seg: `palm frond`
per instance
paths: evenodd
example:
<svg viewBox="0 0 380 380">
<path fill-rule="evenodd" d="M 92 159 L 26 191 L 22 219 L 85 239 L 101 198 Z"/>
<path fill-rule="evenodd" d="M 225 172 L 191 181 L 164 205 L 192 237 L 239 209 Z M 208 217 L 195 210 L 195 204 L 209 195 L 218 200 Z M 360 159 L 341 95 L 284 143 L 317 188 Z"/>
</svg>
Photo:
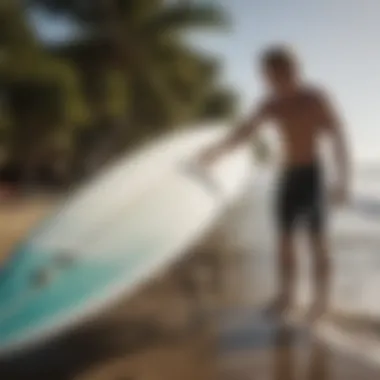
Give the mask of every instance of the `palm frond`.
<svg viewBox="0 0 380 380">
<path fill-rule="evenodd" d="M 191 5 L 182 4 L 178 5 L 165 7 L 160 13 L 156 14 L 149 19 L 144 27 L 144 32 L 155 35 L 167 32 L 172 33 L 176 31 L 191 28 L 225 28 L 229 26 L 229 20 L 220 8 L 209 5 Z"/>
</svg>

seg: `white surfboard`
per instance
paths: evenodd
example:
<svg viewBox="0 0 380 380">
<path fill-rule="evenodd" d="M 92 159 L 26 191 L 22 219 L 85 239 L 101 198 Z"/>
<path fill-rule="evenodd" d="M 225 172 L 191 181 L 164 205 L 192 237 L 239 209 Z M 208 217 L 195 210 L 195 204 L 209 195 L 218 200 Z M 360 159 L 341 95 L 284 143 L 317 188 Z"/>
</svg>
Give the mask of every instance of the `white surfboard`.
<svg viewBox="0 0 380 380">
<path fill-rule="evenodd" d="M 251 155 L 249 147 L 241 147 L 212 166 L 207 173 L 190 170 L 184 163 L 189 162 L 200 149 L 222 137 L 226 132 L 226 128 L 216 127 L 166 137 L 125 158 L 108 168 L 97 178 L 79 190 L 17 247 L 11 259 L 0 273 L 0 355 L 4 355 L 42 343 L 101 311 L 108 305 L 135 291 L 140 284 L 164 270 L 174 261 L 178 259 L 218 216 L 225 206 L 243 190 L 251 168 Z"/>
</svg>

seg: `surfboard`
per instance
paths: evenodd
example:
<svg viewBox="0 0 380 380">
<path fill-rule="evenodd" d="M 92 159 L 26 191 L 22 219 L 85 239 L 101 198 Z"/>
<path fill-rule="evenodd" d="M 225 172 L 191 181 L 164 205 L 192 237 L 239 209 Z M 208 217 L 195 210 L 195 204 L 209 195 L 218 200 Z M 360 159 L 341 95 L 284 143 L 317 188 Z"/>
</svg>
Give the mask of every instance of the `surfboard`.
<svg viewBox="0 0 380 380">
<path fill-rule="evenodd" d="M 163 271 L 172 263 L 183 255 L 188 247 L 207 229 L 223 210 L 243 189 L 251 171 L 250 147 L 243 146 L 221 160 L 206 171 L 188 170 L 191 166 L 182 165 L 191 160 L 198 150 L 226 134 L 226 128 L 217 126 L 173 134 L 151 143 L 105 169 L 97 178 L 85 184 L 36 227 L 15 249 L 9 261 L 0 272 L 0 356 L 31 348 L 53 339 L 88 318 L 94 316 L 122 297 L 130 295 L 144 282 Z"/>
</svg>

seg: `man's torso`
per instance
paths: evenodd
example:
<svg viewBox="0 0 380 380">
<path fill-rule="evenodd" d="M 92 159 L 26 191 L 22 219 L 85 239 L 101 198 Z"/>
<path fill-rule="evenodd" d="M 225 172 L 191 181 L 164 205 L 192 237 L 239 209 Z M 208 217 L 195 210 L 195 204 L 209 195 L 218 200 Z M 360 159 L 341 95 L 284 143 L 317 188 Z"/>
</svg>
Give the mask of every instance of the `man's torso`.
<svg viewBox="0 0 380 380">
<path fill-rule="evenodd" d="M 318 91 L 310 89 L 301 89 L 291 97 L 277 98 L 272 98 L 266 105 L 268 115 L 276 124 L 280 132 L 285 156 L 285 165 L 291 167 L 306 166 L 312 164 L 317 160 L 318 152 L 318 139 L 323 127 L 323 121 L 324 117 L 319 95 Z"/>
</svg>

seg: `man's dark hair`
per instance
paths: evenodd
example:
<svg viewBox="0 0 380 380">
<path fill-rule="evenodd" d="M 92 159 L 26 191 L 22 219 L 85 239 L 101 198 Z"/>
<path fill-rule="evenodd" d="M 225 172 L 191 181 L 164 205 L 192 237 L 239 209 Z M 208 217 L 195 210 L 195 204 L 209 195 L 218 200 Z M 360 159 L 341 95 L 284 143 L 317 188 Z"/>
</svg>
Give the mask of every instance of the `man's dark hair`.
<svg viewBox="0 0 380 380">
<path fill-rule="evenodd" d="M 295 64 L 295 60 L 294 56 L 292 52 L 289 48 L 282 46 L 276 46 L 278 47 L 273 47 L 265 51 L 262 55 L 262 63 L 264 67 L 275 69 L 291 69 Z"/>
</svg>

